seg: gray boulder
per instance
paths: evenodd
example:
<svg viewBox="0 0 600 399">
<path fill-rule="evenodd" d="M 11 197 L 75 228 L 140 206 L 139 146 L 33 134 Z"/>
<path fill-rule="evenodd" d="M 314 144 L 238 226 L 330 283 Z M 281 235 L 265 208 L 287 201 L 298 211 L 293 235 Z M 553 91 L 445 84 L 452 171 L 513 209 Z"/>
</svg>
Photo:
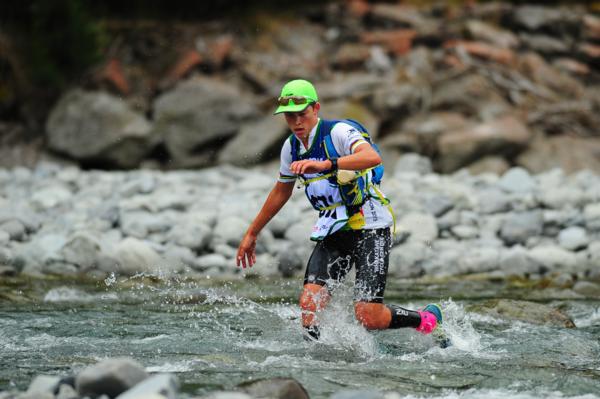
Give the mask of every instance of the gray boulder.
<svg viewBox="0 0 600 399">
<path fill-rule="evenodd" d="M 408 153 L 401 156 L 394 166 L 394 175 L 397 175 L 401 173 L 414 172 L 420 175 L 424 175 L 432 173 L 433 169 L 432 164 L 430 159 L 415 153 Z"/>
<path fill-rule="evenodd" d="M 105 162 L 116 166 L 129 168 L 137 166 L 143 157 L 147 154 L 154 143 L 151 133 L 151 125 L 143 116 L 133 111 L 122 99 L 103 92 L 87 92 L 77 89 L 64 95 L 51 112 L 46 125 L 49 148 L 67 155 L 79 161 L 88 161 Z"/>
<path fill-rule="evenodd" d="M 499 268 L 506 275 L 524 276 L 539 273 L 541 265 L 535 259 L 531 257 L 527 249 L 520 245 L 516 245 L 501 251 L 498 262 Z"/>
<path fill-rule="evenodd" d="M 490 247 L 479 245 L 467 245 L 467 249 L 458 263 L 458 270 L 461 274 L 489 272 L 499 269 L 500 251 L 498 248 Z"/>
<path fill-rule="evenodd" d="M 265 160 L 279 157 L 279 147 L 289 134 L 287 126 L 282 116 L 277 116 L 269 115 L 261 119 L 244 124 L 237 135 L 220 151 L 218 159 L 220 163 L 229 163 L 238 166 L 252 165 Z"/>
<path fill-rule="evenodd" d="M 76 377 L 75 385 L 77 390 L 80 395 L 88 395 L 94 397 L 105 394 L 112 398 L 116 397 L 147 378 L 148 375 L 140 364 L 129 358 L 116 358 L 112 359 L 107 359 L 85 369 Z"/>
<path fill-rule="evenodd" d="M 478 191 L 477 196 L 478 201 L 477 208 L 480 213 L 487 214 L 491 214 L 509 211 L 511 207 L 511 201 L 504 191 L 497 188 L 486 188 Z"/>
<path fill-rule="evenodd" d="M 543 227 L 543 214 L 539 211 L 530 211 L 528 212 L 517 212 L 509 214 L 502 226 L 499 234 L 506 244 L 510 245 L 527 242 L 527 238 L 541 234 Z"/>
<path fill-rule="evenodd" d="M 2 223 L 0 223 L 0 243 L 6 239 L 6 244 L 9 240 L 22 241 L 26 236 L 26 229 L 23 223 L 16 219 L 12 219 Z M 5 235 L 5 237 L 2 236 Z"/>
<path fill-rule="evenodd" d="M 214 147 L 215 143 L 220 147 L 228 139 L 234 136 L 238 131 L 242 121 L 257 115 L 256 110 L 253 105 L 253 100 L 243 95 L 239 89 L 231 84 L 214 79 L 202 78 L 196 78 L 182 82 L 174 89 L 159 96 L 154 103 L 155 124 L 153 130 L 155 134 L 163 138 L 167 148 L 173 159 L 174 164 L 182 166 L 201 166 L 213 163 L 216 156 Z"/>
<path fill-rule="evenodd" d="M 574 271 L 577 265 L 577 258 L 575 254 L 560 247 L 553 245 L 544 245 L 542 244 L 531 249 L 529 253 L 532 258 L 548 271 L 564 271 L 569 272 Z"/>
<path fill-rule="evenodd" d="M 438 164 L 440 170 L 444 172 L 452 172 L 483 155 L 501 152 L 517 153 L 526 147 L 532 135 L 526 125 L 515 116 L 505 115 L 491 121 L 482 123 L 475 126 L 448 132 L 440 136 L 437 145 L 439 153 Z"/>
<path fill-rule="evenodd" d="M 410 233 L 409 242 L 417 242 L 430 243 L 438 237 L 438 226 L 435 217 L 429 214 L 423 213 L 409 213 L 402 217 L 399 222 L 398 229 L 400 231 L 405 231 Z"/>
<path fill-rule="evenodd" d="M 588 230 L 596 232 L 600 232 L 600 202 L 588 204 L 584 207 L 583 214 L 585 220 L 585 224 Z"/>
<path fill-rule="evenodd" d="M 514 167 L 507 171 L 501 178 L 498 183 L 498 186 L 507 192 L 512 193 L 530 193 L 535 189 L 536 185 L 535 181 L 528 172 L 524 168 L 518 167 Z"/>
<path fill-rule="evenodd" d="M 178 388 L 178 382 L 175 376 L 171 374 L 158 374 L 144 380 L 127 391 L 119 395 L 116 399 L 176 399 Z"/>
<path fill-rule="evenodd" d="M 577 226 L 574 226 L 561 230 L 558 236 L 558 241 L 560 246 L 568 250 L 572 251 L 584 248 L 588 245 L 589 241 L 586 230 L 584 228 Z"/>
<path fill-rule="evenodd" d="M 26 393 L 30 396 L 40 395 L 41 396 L 50 394 L 52 398 L 55 391 L 58 387 L 60 381 L 60 377 L 44 375 L 40 375 L 36 376 L 29 386 Z"/>
<path fill-rule="evenodd" d="M 421 264 L 428 256 L 431 250 L 427 245 L 421 242 L 410 242 L 399 245 L 392 248 L 389 259 L 389 274 L 398 278 L 412 278 L 421 276 L 424 272 Z"/>
<path fill-rule="evenodd" d="M 147 242 L 131 237 L 127 237 L 116 246 L 114 255 L 118 263 L 114 265 L 115 270 L 103 270 L 109 272 L 115 272 L 126 275 L 133 275 L 144 272 L 153 273 L 159 271 L 164 264 L 164 260 L 159 255 Z"/>
<path fill-rule="evenodd" d="M 59 252 L 60 256 L 65 262 L 76 265 L 78 266 L 81 271 L 90 270 L 96 267 L 101 253 L 101 245 L 99 239 L 90 234 L 85 232 L 78 232 L 71 236 Z"/>
</svg>

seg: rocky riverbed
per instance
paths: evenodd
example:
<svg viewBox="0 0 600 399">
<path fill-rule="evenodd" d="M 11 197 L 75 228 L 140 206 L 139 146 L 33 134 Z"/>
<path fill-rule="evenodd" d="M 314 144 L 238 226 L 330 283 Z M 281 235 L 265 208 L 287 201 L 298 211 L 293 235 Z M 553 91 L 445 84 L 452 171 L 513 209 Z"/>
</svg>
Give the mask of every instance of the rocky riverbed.
<svg viewBox="0 0 600 399">
<path fill-rule="evenodd" d="M 257 265 L 248 271 L 236 268 L 234 259 L 238 243 L 275 181 L 276 165 L 243 169 L 227 165 L 196 171 L 170 171 L 139 170 L 127 172 L 86 171 L 44 162 L 32 170 L 21 168 L 0 170 L 0 268 L 2 276 L 20 275 L 33 276 L 53 275 L 80 276 L 98 279 L 145 274 L 165 277 L 178 276 L 233 279 L 251 276 L 301 276 L 313 244 L 308 238 L 316 215 L 300 190 L 296 190 L 291 200 L 261 234 L 257 248 Z M 396 231 L 389 272 L 391 278 L 446 277 L 483 274 L 491 279 L 508 279 L 514 276 L 538 280 L 546 278 L 556 279 L 556 284 L 598 296 L 600 252 L 600 177 L 588 171 L 567 175 L 558 169 L 535 175 L 514 167 L 502 175 L 489 174 L 471 175 L 465 169 L 449 176 L 432 173 L 429 160 L 410 153 L 387 168 L 383 189 L 391 200 L 397 217 Z"/>
<path fill-rule="evenodd" d="M 22 122 L 32 116 L 27 101 L 35 96 L 26 91 L 15 97 L 9 109 L 24 109 L 11 119 L 0 116 L 0 166 L 32 165 L 35 157 L 17 145 L 30 126 L 40 126 L 28 135 L 44 137 L 42 148 L 86 167 L 118 169 L 160 164 L 164 168 L 203 167 L 229 163 L 244 167 L 277 158 L 278 143 L 288 134 L 284 121 L 271 116 L 280 87 L 289 79 L 303 77 L 315 82 L 323 104 L 322 115 L 328 118 L 351 117 L 360 120 L 388 153 L 416 152 L 430 157 L 437 172 L 450 173 L 463 167 L 503 173 L 512 166 L 521 166 L 536 174 L 557 166 L 569 173 L 586 168 L 600 173 L 598 129 L 600 110 L 599 84 L 600 24 L 597 7 L 590 5 L 515 4 L 504 2 L 441 2 L 416 5 L 389 2 L 354 0 L 349 2 L 313 5 L 282 14 L 259 13 L 244 20 L 191 21 L 104 21 L 111 49 L 100 64 L 47 105 L 48 112 L 38 116 L 40 122 Z M 8 62 L 8 92 L 21 74 L 16 62 Z"/>
</svg>

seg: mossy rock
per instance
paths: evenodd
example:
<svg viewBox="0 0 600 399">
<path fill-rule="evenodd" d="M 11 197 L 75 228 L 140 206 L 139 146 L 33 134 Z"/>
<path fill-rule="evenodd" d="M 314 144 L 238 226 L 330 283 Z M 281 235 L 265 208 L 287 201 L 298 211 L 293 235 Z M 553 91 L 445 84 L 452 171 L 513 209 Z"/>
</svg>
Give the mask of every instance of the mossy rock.
<svg viewBox="0 0 600 399">
<path fill-rule="evenodd" d="M 506 299 L 493 299 L 480 304 L 470 306 L 468 310 L 474 312 L 510 320 L 517 320 L 534 324 L 543 325 L 550 325 L 558 327 L 572 328 L 576 327 L 572 319 L 560 309 L 547 305 L 534 302 Z"/>
</svg>

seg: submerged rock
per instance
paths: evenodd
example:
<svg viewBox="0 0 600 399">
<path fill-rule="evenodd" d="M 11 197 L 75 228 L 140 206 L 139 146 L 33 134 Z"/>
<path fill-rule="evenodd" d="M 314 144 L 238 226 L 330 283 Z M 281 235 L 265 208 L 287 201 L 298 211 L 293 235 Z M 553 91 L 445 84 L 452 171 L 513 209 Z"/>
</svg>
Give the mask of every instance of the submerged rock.
<svg viewBox="0 0 600 399">
<path fill-rule="evenodd" d="M 558 327 L 572 328 L 576 327 L 571 317 L 559 309 L 543 304 L 533 302 L 507 299 L 492 299 L 480 305 L 473 305 L 467 310 L 511 320 L 516 320 L 541 325 L 546 324 Z"/>
<path fill-rule="evenodd" d="M 307 399 L 309 398 L 308 394 L 302 385 L 294 379 L 290 378 L 272 378 L 253 381 L 241 385 L 240 388 L 254 397 L 268 397 L 274 399 Z"/>
</svg>

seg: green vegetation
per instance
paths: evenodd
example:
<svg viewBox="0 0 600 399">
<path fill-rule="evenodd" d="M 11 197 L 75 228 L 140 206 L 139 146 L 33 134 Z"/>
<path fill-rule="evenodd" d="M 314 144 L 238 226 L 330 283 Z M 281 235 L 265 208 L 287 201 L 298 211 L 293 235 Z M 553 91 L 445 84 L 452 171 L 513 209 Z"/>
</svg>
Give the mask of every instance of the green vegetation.
<svg viewBox="0 0 600 399">
<path fill-rule="evenodd" d="M 21 2 L 14 2 L 12 11 L 5 22 L 16 44 L 29 82 L 36 88 L 49 89 L 59 89 L 65 86 L 69 80 L 76 78 L 89 67 L 101 59 L 104 45 L 107 41 L 99 23 L 92 16 L 89 10 L 88 1 L 82 0 L 32 0 Z"/>
</svg>

